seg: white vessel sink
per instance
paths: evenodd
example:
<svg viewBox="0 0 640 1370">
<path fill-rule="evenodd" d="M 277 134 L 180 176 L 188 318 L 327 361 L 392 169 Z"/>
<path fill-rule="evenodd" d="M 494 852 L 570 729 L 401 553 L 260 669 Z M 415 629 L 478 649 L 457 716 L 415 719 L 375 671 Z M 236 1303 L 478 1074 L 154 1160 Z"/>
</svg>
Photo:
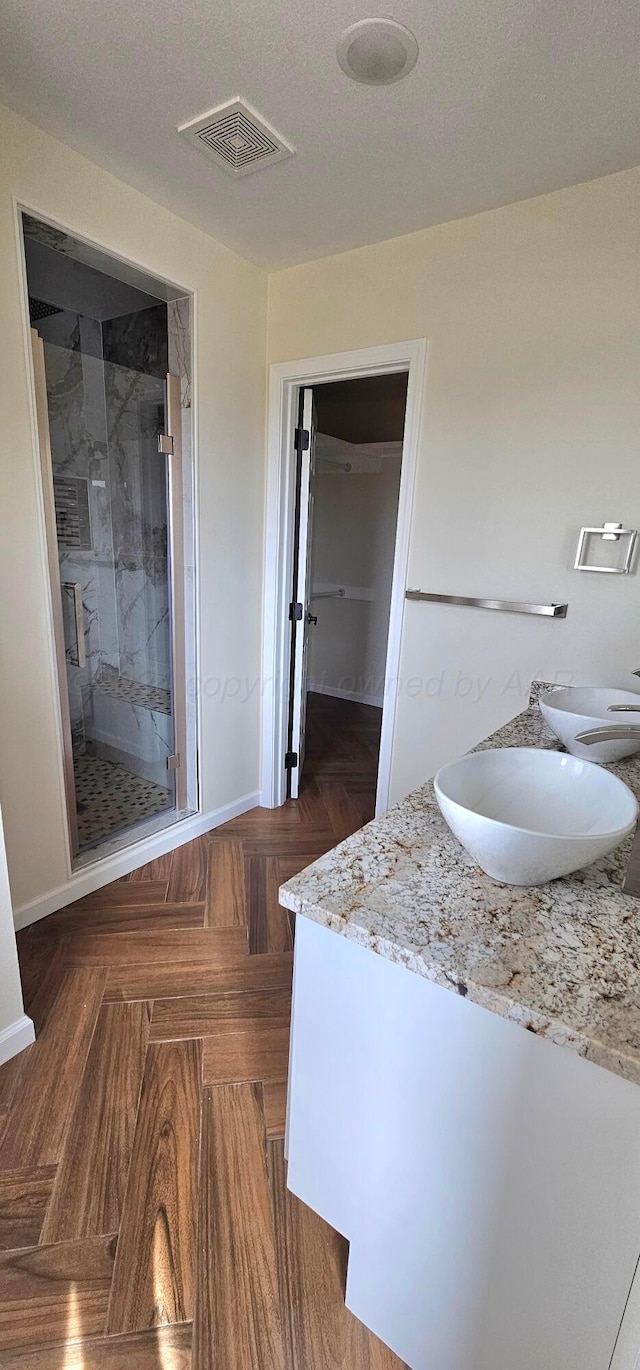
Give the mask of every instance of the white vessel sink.
<svg viewBox="0 0 640 1370">
<path fill-rule="evenodd" d="M 564 687 L 547 691 L 540 697 L 539 704 L 544 717 L 552 731 L 572 754 L 597 763 L 611 763 L 640 751 L 640 694 L 610 687 Z M 589 745 L 575 741 L 576 735 L 591 728 L 600 727 L 604 724 L 638 724 L 638 740 L 611 740 Z M 635 705 L 639 713 L 610 711 L 610 706 Z"/>
<path fill-rule="evenodd" d="M 526 748 L 507 748 L 475 752 L 440 768 L 434 781 L 437 800 L 446 822 L 467 851 L 488 875 L 500 882 L 518 885 L 538 885 L 586 866 L 613 850 L 635 826 L 639 807 L 630 789 L 619 779 L 595 764 L 558 752 Z"/>
</svg>

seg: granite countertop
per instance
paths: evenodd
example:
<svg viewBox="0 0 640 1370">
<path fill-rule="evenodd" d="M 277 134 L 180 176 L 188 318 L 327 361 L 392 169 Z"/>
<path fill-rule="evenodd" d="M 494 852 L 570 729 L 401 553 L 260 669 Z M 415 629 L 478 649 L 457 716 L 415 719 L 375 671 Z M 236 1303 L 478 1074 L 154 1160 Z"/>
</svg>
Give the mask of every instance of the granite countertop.
<svg viewBox="0 0 640 1370">
<path fill-rule="evenodd" d="M 427 783 L 283 885 L 280 903 L 430 980 L 636 1083 L 640 1083 L 640 901 L 621 892 L 632 838 L 590 867 L 542 886 L 522 887 L 498 884 L 482 872 L 448 829 L 438 809 L 432 784 Z M 544 722 L 535 699 L 535 686 L 530 707 L 476 748 L 526 746 L 563 750 Z M 640 760 L 633 756 L 610 767 L 640 797 Z"/>
</svg>

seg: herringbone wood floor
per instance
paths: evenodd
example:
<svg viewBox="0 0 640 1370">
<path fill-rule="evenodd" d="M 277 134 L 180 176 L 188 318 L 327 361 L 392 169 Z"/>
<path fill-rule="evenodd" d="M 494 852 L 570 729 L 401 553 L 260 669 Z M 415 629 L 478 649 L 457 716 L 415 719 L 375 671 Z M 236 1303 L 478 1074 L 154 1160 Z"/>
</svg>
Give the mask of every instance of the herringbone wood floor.
<svg viewBox="0 0 640 1370">
<path fill-rule="evenodd" d="M 343 1308 L 346 1251 L 343 1240 L 287 1192 L 283 1145 L 293 928 L 276 898 L 279 884 L 372 816 L 380 711 L 311 696 L 306 777 L 301 799 L 277 811 L 255 810 L 33 926 L 18 936 L 25 997 L 38 1031 L 36 1044 L 0 1070 L 0 1363 L 4 1370 L 308 1370 L 399 1370 L 400 1363 Z"/>
</svg>

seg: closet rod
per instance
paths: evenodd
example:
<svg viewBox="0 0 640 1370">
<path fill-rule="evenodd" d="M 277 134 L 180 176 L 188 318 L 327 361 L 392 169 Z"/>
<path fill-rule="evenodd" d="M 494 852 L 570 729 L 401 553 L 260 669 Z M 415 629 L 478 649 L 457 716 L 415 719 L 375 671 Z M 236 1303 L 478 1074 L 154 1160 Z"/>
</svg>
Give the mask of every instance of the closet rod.
<svg viewBox="0 0 640 1370">
<path fill-rule="evenodd" d="M 318 461 L 323 461 L 341 468 L 346 472 L 350 472 L 352 469 L 352 464 L 349 462 L 344 462 L 337 458 L 322 454 L 318 454 Z"/>
</svg>

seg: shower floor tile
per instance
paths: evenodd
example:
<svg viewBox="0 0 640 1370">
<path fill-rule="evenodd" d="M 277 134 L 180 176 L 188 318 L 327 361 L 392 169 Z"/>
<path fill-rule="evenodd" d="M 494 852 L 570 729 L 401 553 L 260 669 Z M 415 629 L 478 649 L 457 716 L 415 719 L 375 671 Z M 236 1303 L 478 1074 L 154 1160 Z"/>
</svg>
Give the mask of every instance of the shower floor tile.
<svg viewBox="0 0 640 1370">
<path fill-rule="evenodd" d="M 127 827 L 173 807 L 174 799 L 171 791 L 130 772 L 121 764 L 82 755 L 74 760 L 79 846 L 81 850 Z"/>
</svg>

